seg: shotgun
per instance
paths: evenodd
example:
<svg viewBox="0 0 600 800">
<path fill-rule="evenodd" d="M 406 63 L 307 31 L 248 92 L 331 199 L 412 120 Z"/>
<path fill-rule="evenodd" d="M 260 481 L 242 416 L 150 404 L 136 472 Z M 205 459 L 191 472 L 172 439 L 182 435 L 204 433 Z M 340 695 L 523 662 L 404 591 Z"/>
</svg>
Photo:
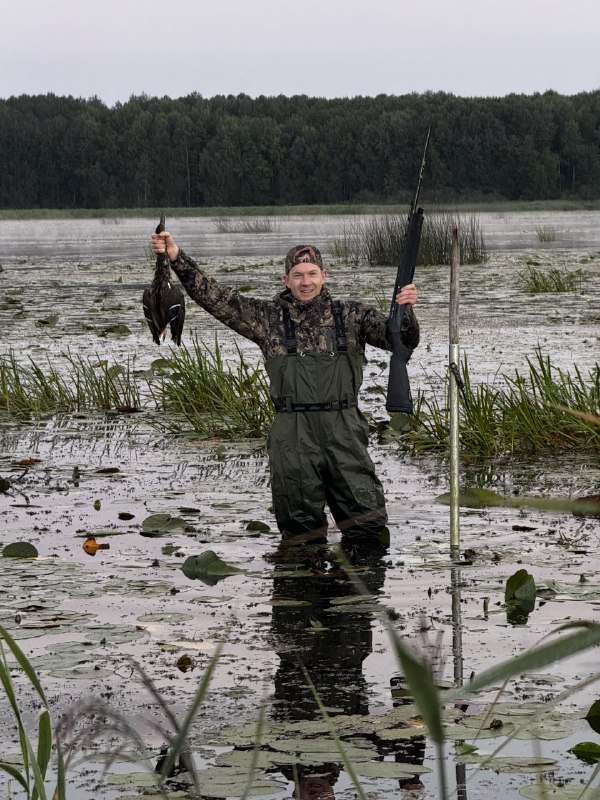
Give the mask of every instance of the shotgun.
<svg viewBox="0 0 600 800">
<path fill-rule="evenodd" d="M 412 353 L 411 349 L 402 343 L 401 332 L 407 306 L 396 304 L 396 296 L 403 286 L 412 283 L 415 269 L 423 222 L 423 208 L 417 207 L 426 154 L 429 142 L 431 128 L 429 126 L 422 151 L 416 189 L 409 211 L 404 245 L 399 264 L 393 292 L 388 324 L 388 333 L 392 346 L 386 404 L 386 411 L 413 414 L 413 404 L 409 380 L 406 366 Z"/>
</svg>

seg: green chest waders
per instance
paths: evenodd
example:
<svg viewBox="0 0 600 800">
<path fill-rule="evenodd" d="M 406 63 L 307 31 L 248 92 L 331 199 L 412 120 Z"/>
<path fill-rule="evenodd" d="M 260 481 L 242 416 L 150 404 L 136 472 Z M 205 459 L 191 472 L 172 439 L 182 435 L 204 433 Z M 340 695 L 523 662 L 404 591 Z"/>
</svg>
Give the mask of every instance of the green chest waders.
<svg viewBox="0 0 600 800">
<path fill-rule="evenodd" d="M 278 412 L 268 437 L 268 445 L 274 513 L 283 538 L 304 541 L 323 541 L 327 532 L 326 504 L 345 538 L 375 539 L 387 521 L 383 490 L 368 452 L 367 424 L 357 406 L 357 398 L 363 375 L 363 353 L 348 353 L 341 312 L 333 303 L 335 329 L 326 332 L 331 352 L 302 352 L 297 349 L 293 321 L 285 316 L 287 353 L 269 360 L 266 365 L 270 380 L 270 392 Z"/>
</svg>

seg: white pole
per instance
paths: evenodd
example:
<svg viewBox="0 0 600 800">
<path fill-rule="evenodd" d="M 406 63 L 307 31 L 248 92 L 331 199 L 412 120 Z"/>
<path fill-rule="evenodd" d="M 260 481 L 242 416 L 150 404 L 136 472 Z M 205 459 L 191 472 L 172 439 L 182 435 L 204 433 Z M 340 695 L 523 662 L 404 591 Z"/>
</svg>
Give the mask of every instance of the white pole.
<svg viewBox="0 0 600 800">
<path fill-rule="evenodd" d="M 449 345 L 449 403 L 450 425 L 450 537 L 451 558 L 458 562 L 460 543 L 459 516 L 459 389 L 457 378 L 460 364 L 459 341 L 459 317 L 458 313 L 459 299 L 459 273 L 460 253 L 458 229 L 454 228 L 452 236 L 452 255 L 450 279 Z"/>
</svg>

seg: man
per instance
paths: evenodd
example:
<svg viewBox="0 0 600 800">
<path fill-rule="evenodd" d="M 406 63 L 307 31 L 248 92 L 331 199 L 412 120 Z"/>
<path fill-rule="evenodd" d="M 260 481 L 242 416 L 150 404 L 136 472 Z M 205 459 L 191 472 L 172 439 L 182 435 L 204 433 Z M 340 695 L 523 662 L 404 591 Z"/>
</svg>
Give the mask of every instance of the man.
<svg viewBox="0 0 600 800">
<path fill-rule="evenodd" d="M 191 298 L 214 317 L 261 348 L 270 380 L 270 391 L 277 413 L 267 441 L 274 512 L 283 540 L 294 543 L 324 542 L 327 530 L 326 503 L 342 533 L 342 543 L 374 545 L 387 521 L 383 491 L 368 453 L 367 424 L 356 403 L 363 376 L 365 343 L 390 351 L 391 344 L 387 336 L 387 314 L 356 300 L 333 300 L 325 285 L 327 277 L 319 250 L 310 244 L 293 247 L 285 257 L 285 290 L 270 301 L 245 296 L 232 287 L 221 285 L 197 266 L 176 244 L 169 231 L 151 235 L 154 254 L 167 252 L 173 269 Z M 397 294 L 397 302 L 407 306 L 406 323 L 401 337 L 411 352 L 419 342 L 419 326 L 412 309 L 417 299 L 416 287 L 410 283 Z"/>
</svg>

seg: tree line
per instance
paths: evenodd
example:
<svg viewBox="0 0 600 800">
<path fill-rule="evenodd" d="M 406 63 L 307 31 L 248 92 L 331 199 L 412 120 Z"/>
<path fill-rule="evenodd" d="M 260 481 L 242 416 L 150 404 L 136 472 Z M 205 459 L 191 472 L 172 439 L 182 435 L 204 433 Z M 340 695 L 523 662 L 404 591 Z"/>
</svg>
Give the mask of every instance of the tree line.
<svg viewBox="0 0 600 800">
<path fill-rule="evenodd" d="M 21 96 L 0 100 L 0 208 L 103 208 L 291 205 L 404 202 L 411 197 L 426 129 L 433 126 L 426 167 L 427 198 L 431 202 L 554 199 L 595 199 L 600 197 L 600 91 L 565 96 L 552 92 L 496 98 L 464 98 L 445 93 L 327 99 L 304 96 L 250 97 L 246 95 L 203 97 L 197 93 L 176 99 L 136 96 L 110 107 L 97 98 L 86 99 L 55 95 Z"/>
</svg>

